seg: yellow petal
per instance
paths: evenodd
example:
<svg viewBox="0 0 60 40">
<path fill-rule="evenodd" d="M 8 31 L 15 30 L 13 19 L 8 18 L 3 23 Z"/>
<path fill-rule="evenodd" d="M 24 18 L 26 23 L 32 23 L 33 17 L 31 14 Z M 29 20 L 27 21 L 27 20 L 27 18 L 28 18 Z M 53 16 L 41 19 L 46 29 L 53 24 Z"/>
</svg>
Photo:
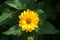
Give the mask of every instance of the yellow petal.
<svg viewBox="0 0 60 40">
<path fill-rule="evenodd" d="M 32 32 L 32 30 L 36 30 L 34 29 L 38 28 L 39 19 L 38 15 L 39 14 L 35 12 L 28 9 L 27 10 L 27 11 L 22 12 L 20 16 L 19 14 L 19 20 L 20 18 L 19 22 L 19 26 L 21 26 L 22 30 L 28 32 Z"/>
</svg>

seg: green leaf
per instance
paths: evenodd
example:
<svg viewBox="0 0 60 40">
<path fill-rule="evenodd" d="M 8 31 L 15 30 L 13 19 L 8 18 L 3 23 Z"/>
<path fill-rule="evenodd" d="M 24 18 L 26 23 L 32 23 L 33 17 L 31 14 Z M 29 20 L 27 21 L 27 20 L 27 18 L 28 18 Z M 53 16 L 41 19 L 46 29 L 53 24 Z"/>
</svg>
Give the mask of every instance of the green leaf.
<svg viewBox="0 0 60 40">
<path fill-rule="evenodd" d="M 4 32 L 3 33 L 3 34 L 8 35 L 13 35 L 20 36 L 22 33 L 22 31 L 17 25 L 13 25 L 11 28 Z"/>
<path fill-rule="evenodd" d="M 2 11 L 2 15 L 0 15 L 0 26 L 3 22 L 7 21 L 8 23 L 8 19 L 9 21 L 12 17 L 11 14 L 12 16 L 12 12 L 8 9 Z"/>
<path fill-rule="evenodd" d="M 11 1 L 6 1 L 5 3 L 14 8 L 19 10 L 26 9 L 26 4 L 21 3 L 19 0 L 13 0 Z"/>
<path fill-rule="evenodd" d="M 44 11 L 40 9 L 37 9 L 34 11 L 41 15 L 42 13 L 43 15 Z"/>
<path fill-rule="evenodd" d="M 36 30 L 35 31 L 39 34 L 54 34 L 58 33 L 58 29 L 57 31 L 54 26 L 49 22 L 46 22 L 46 25 L 43 27 L 41 27 Z"/>
<path fill-rule="evenodd" d="M 46 17 L 46 16 L 43 10 L 39 9 L 36 9 L 35 12 L 37 12 L 39 14 L 40 22 L 40 26 L 44 26 L 45 25 Z"/>
<path fill-rule="evenodd" d="M 37 5 L 36 7 L 37 3 L 36 5 L 35 0 L 22 0 L 22 4 L 23 3 L 27 5 L 27 9 L 33 9 L 31 10 L 36 9 Z"/>
<path fill-rule="evenodd" d="M 38 3 L 38 7 L 36 8 L 44 9 L 46 5 L 45 6 L 45 2 L 42 1 Z"/>
</svg>

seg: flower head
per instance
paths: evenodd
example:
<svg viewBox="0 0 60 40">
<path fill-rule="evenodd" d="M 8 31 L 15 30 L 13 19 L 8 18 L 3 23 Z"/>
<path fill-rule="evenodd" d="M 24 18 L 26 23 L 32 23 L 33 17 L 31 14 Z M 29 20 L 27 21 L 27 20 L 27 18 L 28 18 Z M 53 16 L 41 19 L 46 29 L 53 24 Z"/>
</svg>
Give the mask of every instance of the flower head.
<svg viewBox="0 0 60 40">
<path fill-rule="evenodd" d="M 36 30 L 34 29 L 38 28 L 38 26 L 39 18 L 37 13 L 28 9 L 27 10 L 27 11 L 22 12 L 20 16 L 19 14 L 19 20 L 20 18 L 19 23 L 19 27 L 21 27 L 23 31 L 29 32 L 27 31 L 32 32 L 32 30 Z"/>
</svg>

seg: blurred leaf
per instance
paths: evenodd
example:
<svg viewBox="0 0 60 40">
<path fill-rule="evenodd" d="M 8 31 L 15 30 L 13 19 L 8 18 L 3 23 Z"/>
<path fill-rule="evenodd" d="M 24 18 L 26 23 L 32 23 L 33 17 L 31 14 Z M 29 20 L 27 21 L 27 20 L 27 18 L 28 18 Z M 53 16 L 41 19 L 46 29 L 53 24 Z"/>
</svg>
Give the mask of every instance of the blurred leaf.
<svg viewBox="0 0 60 40">
<path fill-rule="evenodd" d="M 26 9 L 26 4 L 21 3 L 19 0 L 13 0 L 11 1 L 6 1 L 5 3 L 14 8 L 19 9 L 17 10 Z"/>
<path fill-rule="evenodd" d="M 46 22 L 46 25 L 43 27 L 38 28 L 40 29 L 34 30 L 39 34 L 54 34 L 58 33 L 58 29 L 57 31 L 54 26 L 49 22 Z"/>
<path fill-rule="evenodd" d="M 39 14 L 40 14 L 40 15 L 44 13 L 44 11 L 40 9 L 36 9 L 35 11 Z"/>
<path fill-rule="evenodd" d="M 8 21 L 11 17 L 12 18 L 11 14 L 12 16 L 12 12 L 9 11 L 11 10 L 7 9 L 2 11 L 2 15 L 0 15 L 0 26 L 2 23 L 3 22 L 6 20 Z"/>
<path fill-rule="evenodd" d="M 22 3 L 29 4 L 33 2 L 35 0 L 20 0 Z"/>
<path fill-rule="evenodd" d="M 56 6 L 57 13 L 58 11 L 60 14 L 60 4 L 59 2 Z"/>
<path fill-rule="evenodd" d="M 22 31 L 17 25 L 13 25 L 11 28 L 4 32 L 3 33 L 3 34 L 8 35 L 13 35 L 20 36 L 22 33 Z"/>
<path fill-rule="evenodd" d="M 47 2 L 42 1 L 38 3 L 38 7 L 36 8 L 43 9 L 44 10 L 46 15 L 46 19 L 52 18 L 50 19 L 55 19 L 57 15 L 56 16 L 56 12 L 52 7 L 49 2 L 45 3 Z M 48 0 L 44 0 L 46 1 Z"/>
<path fill-rule="evenodd" d="M 40 24 L 38 25 L 43 26 L 45 25 L 46 17 L 46 16 L 43 10 L 39 9 L 36 9 L 35 12 L 37 12 L 39 15 L 40 20 Z"/>
<path fill-rule="evenodd" d="M 44 9 L 46 5 L 45 6 L 45 2 L 42 1 L 38 3 L 38 7 L 36 8 Z"/>
<path fill-rule="evenodd" d="M 35 9 L 36 7 L 36 5 L 35 0 L 20 0 L 20 2 L 26 4 L 26 8 L 29 9 Z"/>
</svg>

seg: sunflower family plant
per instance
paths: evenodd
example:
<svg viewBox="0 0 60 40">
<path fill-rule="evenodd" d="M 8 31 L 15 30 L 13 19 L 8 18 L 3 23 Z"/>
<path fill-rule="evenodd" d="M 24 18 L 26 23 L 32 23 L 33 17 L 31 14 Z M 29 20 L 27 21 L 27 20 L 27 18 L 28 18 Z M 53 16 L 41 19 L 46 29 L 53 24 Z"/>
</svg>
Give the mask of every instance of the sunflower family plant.
<svg viewBox="0 0 60 40">
<path fill-rule="evenodd" d="M 49 19 L 50 17 L 55 18 L 55 16 L 54 17 L 50 15 L 48 15 L 50 13 L 46 12 L 45 10 L 47 10 L 47 8 L 45 6 L 46 3 L 42 2 L 37 3 L 37 0 L 5 0 L 2 5 L 2 3 L 0 7 L 1 9 L 0 9 L 1 11 L 0 11 L 0 28 L 4 28 L 4 29 L 0 29 L 3 30 L 2 34 L 7 35 L 7 36 L 11 36 L 12 35 L 15 36 L 16 38 L 12 40 L 39 40 L 39 37 L 38 36 L 40 36 L 40 39 L 43 40 L 43 37 L 42 36 L 43 36 L 43 34 L 57 34 L 58 33 L 58 30 L 56 30 L 56 28 L 49 21 L 46 20 Z M 44 10 L 45 7 L 46 9 Z M 42 3 L 43 3 L 43 4 Z M 18 38 L 18 39 L 17 38 Z"/>
</svg>

